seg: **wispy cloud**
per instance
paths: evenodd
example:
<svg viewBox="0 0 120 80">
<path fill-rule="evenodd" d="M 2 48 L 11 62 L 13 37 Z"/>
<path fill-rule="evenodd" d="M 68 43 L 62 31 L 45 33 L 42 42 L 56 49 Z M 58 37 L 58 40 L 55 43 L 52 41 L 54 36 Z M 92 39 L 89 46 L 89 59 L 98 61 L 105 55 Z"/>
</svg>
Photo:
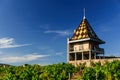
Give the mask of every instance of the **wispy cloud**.
<svg viewBox="0 0 120 80">
<path fill-rule="evenodd" d="M 0 55 L 3 54 L 2 51 L 0 51 Z"/>
<path fill-rule="evenodd" d="M 63 52 L 56 52 L 56 55 L 63 55 L 65 53 Z"/>
<path fill-rule="evenodd" d="M 72 33 L 68 30 L 48 30 L 43 33 L 49 34 L 47 33 L 53 33 L 57 34 L 61 36 L 67 36 L 71 34 Z"/>
<path fill-rule="evenodd" d="M 0 41 L 0 48 L 12 48 L 25 46 L 32 45 L 30 44 L 16 44 L 14 38 L 1 38 Z"/>
<path fill-rule="evenodd" d="M 49 56 L 50 55 L 46 55 L 34 54 L 26 54 L 28 55 L 18 56 L 14 56 L 2 57 L 0 58 L 0 62 L 5 63 L 14 63 L 23 62 L 27 62 L 39 59 Z"/>
<path fill-rule="evenodd" d="M 45 24 L 43 25 L 39 25 L 38 28 L 41 29 L 45 30 L 50 28 L 50 25 L 49 24 Z"/>
<path fill-rule="evenodd" d="M 110 30 L 106 28 L 105 28 L 100 31 L 104 32 L 109 32 Z"/>
<path fill-rule="evenodd" d="M 48 46 L 39 46 L 38 49 L 43 52 L 49 54 L 53 56 L 60 55 L 62 55 L 66 53 L 61 51 L 56 51 L 56 50 Z"/>
<path fill-rule="evenodd" d="M 99 26 L 101 27 L 99 27 L 101 32 L 110 32 L 111 30 L 108 26 L 107 24 L 100 24 Z"/>
<path fill-rule="evenodd" d="M 106 53 L 106 56 L 112 56 L 119 57 L 120 56 L 120 52 L 114 52 L 112 53 Z"/>
</svg>

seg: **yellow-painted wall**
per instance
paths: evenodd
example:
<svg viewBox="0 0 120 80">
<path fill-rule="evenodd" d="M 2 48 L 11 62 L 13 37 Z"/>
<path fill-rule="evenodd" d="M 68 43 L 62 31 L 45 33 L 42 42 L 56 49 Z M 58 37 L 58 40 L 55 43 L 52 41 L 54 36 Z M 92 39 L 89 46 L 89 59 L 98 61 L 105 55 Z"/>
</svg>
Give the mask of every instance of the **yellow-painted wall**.
<svg viewBox="0 0 120 80">
<path fill-rule="evenodd" d="M 89 48 L 89 43 L 87 42 L 83 42 L 85 43 L 78 43 L 74 44 L 74 51 L 84 50 L 88 50 Z"/>
<path fill-rule="evenodd" d="M 89 48 L 89 43 L 87 42 L 83 44 L 83 48 L 84 50 L 88 50 Z"/>
</svg>

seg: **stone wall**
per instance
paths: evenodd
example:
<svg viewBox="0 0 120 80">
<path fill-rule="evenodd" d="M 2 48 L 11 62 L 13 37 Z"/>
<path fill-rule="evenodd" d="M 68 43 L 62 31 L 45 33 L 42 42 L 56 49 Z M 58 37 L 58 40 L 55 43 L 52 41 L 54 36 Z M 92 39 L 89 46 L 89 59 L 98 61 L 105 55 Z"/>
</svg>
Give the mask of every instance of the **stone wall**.
<svg viewBox="0 0 120 80">
<path fill-rule="evenodd" d="M 120 60 L 120 58 L 112 58 L 108 59 L 97 59 L 85 60 L 79 60 L 73 61 L 69 61 L 69 63 L 75 65 L 76 66 L 80 64 L 81 63 L 86 63 L 86 66 L 90 66 L 91 61 L 92 62 L 96 63 L 94 62 L 101 62 L 102 66 L 105 62 L 105 61 L 112 62 L 114 60 Z"/>
</svg>

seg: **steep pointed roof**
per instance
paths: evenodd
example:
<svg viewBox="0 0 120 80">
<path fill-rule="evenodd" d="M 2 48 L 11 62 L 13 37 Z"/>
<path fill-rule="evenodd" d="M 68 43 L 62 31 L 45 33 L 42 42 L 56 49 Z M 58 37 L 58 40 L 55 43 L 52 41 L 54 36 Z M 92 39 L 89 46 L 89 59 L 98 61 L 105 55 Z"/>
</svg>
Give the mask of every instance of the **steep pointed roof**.
<svg viewBox="0 0 120 80">
<path fill-rule="evenodd" d="M 76 30 L 74 30 L 74 33 L 71 39 L 69 40 L 77 40 L 89 38 L 89 39 L 100 43 L 100 44 L 105 43 L 105 42 L 100 39 L 99 38 L 94 31 L 90 25 L 86 18 L 83 18 L 83 19 L 80 24 Z"/>
</svg>

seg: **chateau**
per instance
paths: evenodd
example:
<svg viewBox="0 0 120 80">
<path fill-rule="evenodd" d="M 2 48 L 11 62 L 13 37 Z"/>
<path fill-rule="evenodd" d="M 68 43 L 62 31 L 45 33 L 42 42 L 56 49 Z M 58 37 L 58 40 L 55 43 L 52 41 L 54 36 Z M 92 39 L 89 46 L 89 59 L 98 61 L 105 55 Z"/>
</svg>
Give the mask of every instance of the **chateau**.
<svg viewBox="0 0 120 80">
<path fill-rule="evenodd" d="M 87 62 L 86 63 L 86 65 L 89 66 L 91 61 L 94 62 L 96 62 L 101 61 L 99 62 L 104 63 L 105 60 L 112 61 L 118 59 L 116 60 L 120 59 L 120 58 L 107 56 L 104 56 L 105 52 L 104 54 L 104 49 L 99 47 L 99 45 L 103 44 L 106 42 L 102 40 L 96 35 L 96 34 L 94 30 L 92 28 L 85 16 L 85 14 L 80 24 L 77 28 L 77 29 L 74 30 L 74 33 L 72 37 L 67 39 L 67 59 L 68 63 L 70 63 L 76 66 L 80 64 L 81 63 Z"/>
</svg>

